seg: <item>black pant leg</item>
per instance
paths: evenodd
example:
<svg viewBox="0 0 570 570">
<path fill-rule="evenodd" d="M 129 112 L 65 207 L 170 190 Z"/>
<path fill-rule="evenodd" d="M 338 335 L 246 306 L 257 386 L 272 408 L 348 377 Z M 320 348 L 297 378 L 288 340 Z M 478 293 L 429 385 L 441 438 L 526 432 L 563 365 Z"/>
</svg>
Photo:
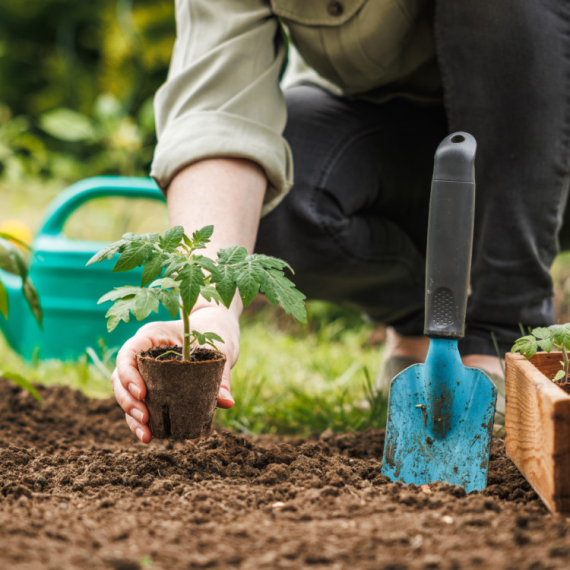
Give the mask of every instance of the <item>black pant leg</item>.
<svg viewBox="0 0 570 570">
<path fill-rule="evenodd" d="M 374 320 L 394 324 L 405 334 L 423 334 L 424 257 L 430 184 L 435 148 L 445 133 L 445 118 L 442 108 L 419 108 L 402 100 L 381 105 L 340 99 L 317 87 L 301 86 L 287 90 L 288 118 L 285 135 L 293 151 L 295 183 L 285 200 L 261 221 L 256 251 L 284 258 L 295 270 L 294 282 L 310 298 L 347 304 L 365 312 Z"/>
<path fill-rule="evenodd" d="M 551 324 L 554 320 L 551 279 L 548 271 L 558 250 L 557 238 L 568 193 L 570 152 L 570 2 L 566 0 L 436 0 L 436 37 L 450 131 L 464 130 L 474 135 L 479 143 L 476 164 L 477 188 L 474 249 L 471 281 L 472 289 L 467 316 L 467 334 L 460 348 L 464 354 L 495 354 L 490 332 L 495 331 L 502 351 L 508 350 L 520 334 L 519 323 L 526 328 Z"/>
</svg>

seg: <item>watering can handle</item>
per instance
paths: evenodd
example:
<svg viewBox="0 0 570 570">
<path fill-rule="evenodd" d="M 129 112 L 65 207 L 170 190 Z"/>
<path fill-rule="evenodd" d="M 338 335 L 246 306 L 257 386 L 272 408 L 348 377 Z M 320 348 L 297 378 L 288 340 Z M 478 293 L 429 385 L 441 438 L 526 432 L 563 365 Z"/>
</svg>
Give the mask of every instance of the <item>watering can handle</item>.
<svg viewBox="0 0 570 570">
<path fill-rule="evenodd" d="M 56 235 L 60 234 L 64 225 L 70 214 L 86 202 L 96 198 L 115 196 L 164 200 L 163 195 L 154 181 L 150 178 L 111 176 L 102 176 L 85 179 L 74 184 L 61 193 L 52 203 L 47 213 L 45 222 L 39 232 L 40 235 Z"/>
<path fill-rule="evenodd" d="M 445 138 L 436 150 L 430 202 L 426 266 L 425 327 L 424 333 L 431 338 L 461 339 L 464 335 L 464 330 L 472 253 L 475 199 L 475 176 L 474 165 L 477 145 L 474 137 L 464 132 L 456 132 Z"/>
</svg>

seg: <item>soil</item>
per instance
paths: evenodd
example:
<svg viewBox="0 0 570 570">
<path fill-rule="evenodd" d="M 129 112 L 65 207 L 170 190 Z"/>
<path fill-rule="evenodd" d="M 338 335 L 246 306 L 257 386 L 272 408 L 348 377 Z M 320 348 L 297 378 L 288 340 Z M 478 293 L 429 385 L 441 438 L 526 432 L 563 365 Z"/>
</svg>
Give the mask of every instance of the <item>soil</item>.
<svg viewBox="0 0 570 570">
<path fill-rule="evenodd" d="M 568 394 L 570 394 L 570 382 L 562 382 L 564 383 L 559 383 L 558 386 Z"/>
<path fill-rule="evenodd" d="M 147 356 L 155 359 L 170 351 L 178 353 L 179 354 L 170 354 L 168 358 L 161 358 L 160 360 L 164 362 L 172 360 L 182 361 L 182 355 L 183 349 L 181 346 L 169 345 L 168 346 L 152 348 L 142 353 L 143 356 Z M 189 362 L 199 362 L 219 360 L 224 358 L 223 354 L 214 350 L 201 348 L 197 348 L 190 356 Z"/>
<path fill-rule="evenodd" d="M 174 444 L 155 439 L 149 447 L 135 442 L 124 421 L 124 415 L 113 400 L 96 401 L 64 388 L 38 388 L 44 399 L 42 406 L 21 390 L 0 379 L 0 569 L 62 569 L 167 570 L 213 568 L 251 570 L 275 568 L 394 570 L 431 569 L 453 570 L 477 568 L 540 570 L 570 567 L 570 522 L 549 513 L 506 456 L 502 439 L 493 441 L 488 489 L 467 495 L 461 488 L 439 483 L 420 487 L 392 483 L 380 474 L 384 433 L 378 430 L 349 434 L 333 434 L 330 430 L 310 440 L 263 437 L 252 439 L 233 433 L 215 432 L 205 439 Z"/>
</svg>

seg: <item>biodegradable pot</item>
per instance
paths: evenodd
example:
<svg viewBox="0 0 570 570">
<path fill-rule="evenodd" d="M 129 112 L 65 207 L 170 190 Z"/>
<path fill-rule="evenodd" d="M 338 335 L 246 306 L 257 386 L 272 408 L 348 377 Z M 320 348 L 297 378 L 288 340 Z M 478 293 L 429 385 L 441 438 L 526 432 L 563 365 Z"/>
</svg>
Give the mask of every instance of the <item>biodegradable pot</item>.
<svg viewBox="0 0 570 570">
<path fill-rule="evenodd" d="M 551 380 L 560 369 L 561 353 L 538 353 L 529 360 L 519 354 L 507 353 L 506 358 L 506 405 L 505 420 L 506 438 L 505 443 L 507 456 L 511 459 L 551 512 L 570 516 L 570 395 Z"/>
<path fill-rule="evenodd" d="M 153 437 L 177 440 L 194 439 L 205 436 L 210 432 L 226 359 L 224 355 L 213 350 L 199 348 L 193 353 L 191 361 L 183 361 L 169 355 L 161 360 L 157 360 L 158 356 L 170 350 L 182 351 L 181 347 L 159 347 L 137 354 L 138 368 L 148 390 L 144 400 L 149 412 L 149 428 Z"/>
</svg>

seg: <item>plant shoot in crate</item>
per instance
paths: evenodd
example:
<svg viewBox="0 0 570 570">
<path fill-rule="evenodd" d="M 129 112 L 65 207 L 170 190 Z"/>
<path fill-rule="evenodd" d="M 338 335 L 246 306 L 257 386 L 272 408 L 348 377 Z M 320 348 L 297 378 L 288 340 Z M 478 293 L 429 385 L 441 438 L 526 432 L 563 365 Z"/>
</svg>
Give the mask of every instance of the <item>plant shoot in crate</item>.
<svg viewBox="0 0 570 570">
<path fill-rule="evenodd" d="M 559 382 L 567 379 L 570 366 L 570 323 L 561 325 L 553 325 L 549 327 L 539 327 L 532 330 L 529 335 L 519 338 L 512 347 L 511 352 L 517 352 L 529 359 L 540 349 L 548 353 L 552 351 L 560 351 L 562 356 L 562 361 L 560 361 L 561 368 L 552 381 Z"/>
</svg>

